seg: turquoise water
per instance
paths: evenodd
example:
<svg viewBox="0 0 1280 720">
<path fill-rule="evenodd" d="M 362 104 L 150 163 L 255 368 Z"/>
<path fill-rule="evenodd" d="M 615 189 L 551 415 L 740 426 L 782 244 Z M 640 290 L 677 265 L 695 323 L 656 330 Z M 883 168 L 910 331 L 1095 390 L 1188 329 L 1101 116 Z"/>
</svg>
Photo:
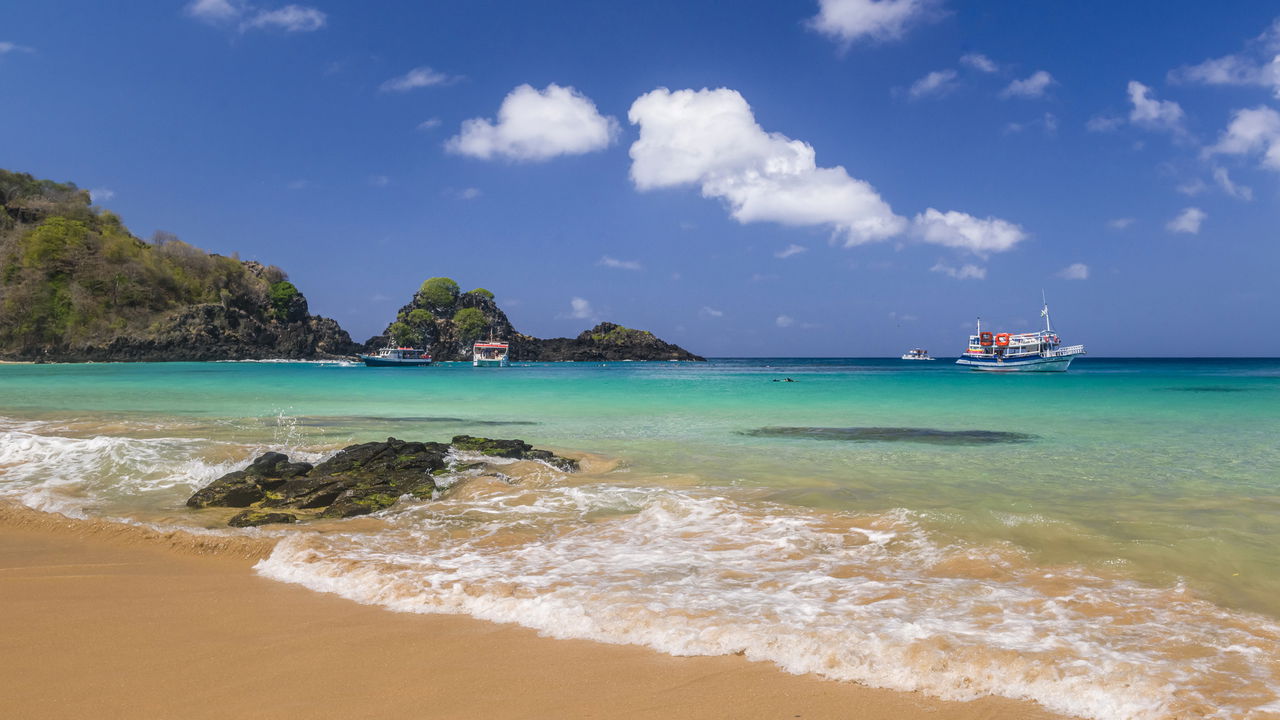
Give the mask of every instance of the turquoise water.
<svg viewBox="0 0 1280 720">
<path fill-rule="evenodd" d="M 1035 699 L 1052 708 L 1091 717 L 1179 717 L 1206 707 L 1221 717 L 1272 717 L 1277 703 L 1280 589 L 1280 360 L 1103 360 L 1086 357 L 1064 374 L 987 374 L 961 370 L 947 361 L 758 359 L 686 363 L 539 364 L 499 369 L 446 364 L 424 369 L 374 369 L 336 363 L 199 363 L 0 366 L 0 494 L 39 508 L 207 525 L 180 507 L 191 490 L 269 447 L 314 458 L 350 442 L 388 437 L 443 440 L 460 433 L 521 438 L 539 446 L 607 458 L 581 477 L 531 481 L 518 492 L 502 488 L 389 511 L 377 532 L 353 532 L 342 542 L 296 530 L 261 571 L 270 576 L 402 610 L 460 612 L 530 625 L 550 634 L 646 644 L 672 653 L 746 651 L 790 669 L 955 697 L 991 692 Z M 613 614 L 644 590 L 600 569 L 621 567 L 652 585 L 670 576 L 705 578 L 696 599 L 651 617 L 652 600 L 609 622 L 593 617 L 567 624 L 542 617 L 547 603 L 605 601 Z M 481 512 L 525 523 L 529 506 L 546 512 L 519 556 L 472 543 L 423 545 L 423 538 Z M 654 566 L 614 554 L 639 543 L 677 542 L 657 550 L 684 559 Z M 729 607 L 748 600 L 773 623 L 730 641 L 721 637 L 752 626 Z M 489 597 L 482 607 L 451 599 L 465 557 L 467 597 Z M 526 598 L 492 584 L 515 574 L 536 591 Z M 600 562 L 593 575 L 565 577 L 562 562 Z M 936 651 L 951 657 L 946 673 L 925 657 Z M 794 648 L 783 651 L 777 640 L 794 630 Z M 815 637 L 823 619 L 840 620 Z M 828 657 L 814 668 L 800 658 Z"/>
</svg>

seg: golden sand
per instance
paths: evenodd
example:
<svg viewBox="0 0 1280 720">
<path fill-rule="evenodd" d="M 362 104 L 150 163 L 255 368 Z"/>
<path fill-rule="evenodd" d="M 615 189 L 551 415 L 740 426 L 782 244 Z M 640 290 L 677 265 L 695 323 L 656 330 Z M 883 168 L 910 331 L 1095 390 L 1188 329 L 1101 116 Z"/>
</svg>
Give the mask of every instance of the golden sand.
<svg viewBox="0 0 1280 720">
<path fill-rule="evenodd" d="M 856 718 L 863 720 L 918 718 L 969 720 L 1004 718 L 1043 720 L 1056 717 L 1034 705 L 993 698 L 961 703 L 788 674 L 773 666 L 736 657 L 675 658 L 642 648 L 543 638 L 528 629 L 460 617 L 399 614 L 260 578 L 250 568 L 271 549 L 269 541 L 156 531 L 98 521 L 77 521 L 10 506 L 0 508 L 0 715 L 15 718 L 473 718 L 496 719 L 579 718 Z"/>
</svg>

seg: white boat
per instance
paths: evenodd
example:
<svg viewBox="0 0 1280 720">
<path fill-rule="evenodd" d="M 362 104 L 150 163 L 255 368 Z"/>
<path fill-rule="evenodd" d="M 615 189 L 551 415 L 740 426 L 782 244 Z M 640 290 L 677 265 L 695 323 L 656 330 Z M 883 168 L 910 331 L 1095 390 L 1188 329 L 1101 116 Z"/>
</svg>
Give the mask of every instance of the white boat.
<svg viewBox="0 0 1280 720">
<path fill-rule="evenodd" d="M 509 366 L 509 343 L 491 341 L 473 343 L 473 366 L 478 367 L 484 366 L 505 367 Z"/>
<path fill-rule="evenodd" d="M 932 358 L 925 349 L 916 348 L 910 350 L 901 356 L 901 360 L 919 360 L 932 361 L 936 358 Z"/>
<path fill-rule="evenodd" d="M 1085 345 L 1063 346 L 1059 337 L 1052 329 L 1049 317 L 1049 310 L 1046 302 L 1040 314 L 1045 318 L 1045 329 L 1037 332 L 1014 333 L 982 331 L 980 318 L 976 334 L 970 336 L 968 347 L 957 363 L 975 370 L 1005 372 L 1028 371 L 1053 372 L 1065 372 L 1075 358 L 1085 354 Z"/>
<path fill-rule="evenodd" d="M 368 366 L 375 367 L 405 367 L 426 366 L 432 364 L 433 360 L 429 352 L 417 348 L 389 346 L 372 355 L 358 355 L 359 359 Z"/>
</svg>

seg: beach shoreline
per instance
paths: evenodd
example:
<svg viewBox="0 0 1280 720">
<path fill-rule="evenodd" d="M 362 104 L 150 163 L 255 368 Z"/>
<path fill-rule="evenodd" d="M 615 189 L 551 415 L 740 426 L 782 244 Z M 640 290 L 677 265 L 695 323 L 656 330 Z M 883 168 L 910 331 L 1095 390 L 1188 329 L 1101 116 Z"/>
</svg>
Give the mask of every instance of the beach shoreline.
<svg viewBox="0 0 1280 720">
<path fill-rule="evenodd" d="M 14 718 L 208 717 L 657 718 L 952 718 L 958 720 L 1011 717 L 1049 720 L 1058 717 L 1033 704 L 994 697 L 963 703 L 786 673 L 772 665 L 733 656 L 679 658 L 637 647 L 545 638 L 528 629 L 457 616 L 395 613 L 262 578 L 251 567 L 270 550 L 272 540 L 156 530 L 98 520 L 76 520 L 12 505 L 0 506 L 0 692 Z"/>
</svg>

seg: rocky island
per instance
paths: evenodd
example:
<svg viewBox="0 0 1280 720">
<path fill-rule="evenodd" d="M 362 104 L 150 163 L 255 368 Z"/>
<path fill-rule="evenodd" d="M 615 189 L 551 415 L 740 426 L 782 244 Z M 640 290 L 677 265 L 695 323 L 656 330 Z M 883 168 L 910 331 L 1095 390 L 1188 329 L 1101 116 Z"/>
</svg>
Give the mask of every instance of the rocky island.
<svg viewBox="0 0 1280 720">
<path fill-rule="evenodd" d="M 543 462 L 564 472 L 578 470 L 578 461 L 535 448 L 520 440 L 504 440 L 458 435 L 450 443 L 405 441 L 394 438 L 349 446 L 318 465 L 290 461 L 285 454 L 270 452 L 258 457 L 244 469 L 224 475 L 192 495 L 186 505 L 196 509 L 215 507 L 246 508 L 227 522 L 235 528 L 280 523 L 291 524 L 307 518 L 344 518 L 367 514 L 389 507 L 406 495 L 424 501 L 454 484 L 444 482 L 443 477 L 482 473 L 500 474 L 483 460 L 492 457 Z"/>
<path fill-rule="evenodd" d="M 132 235 L 117 215 L 93 205 L 90 194 L 73 184 L 38 179 L 29 174 L 0 170 L 0 359 L 57 362 L 108 361 L 193 361 L 263 359 L 346 359 L 363 350 L 376 351 L 390 342 L 426 346 L 436 360 L 470 360 L 473 341 L 490 338 L 510 344 L 512 361 L 697 360 L 704 359 L 647 332 L 604 322 L 574 338 L 541 339 L 518 332 L 495 302 L 493 292 L 480 288 L 463 293 L 455 281 L 441 276 L 427 280 L 381 334 L 359 345 L 333 319 L 311 315 L 306 298 L 279 267 L 206 252 L 161 231 L 147 241 Z"/>
</svg>

